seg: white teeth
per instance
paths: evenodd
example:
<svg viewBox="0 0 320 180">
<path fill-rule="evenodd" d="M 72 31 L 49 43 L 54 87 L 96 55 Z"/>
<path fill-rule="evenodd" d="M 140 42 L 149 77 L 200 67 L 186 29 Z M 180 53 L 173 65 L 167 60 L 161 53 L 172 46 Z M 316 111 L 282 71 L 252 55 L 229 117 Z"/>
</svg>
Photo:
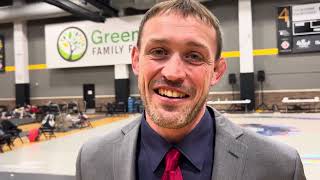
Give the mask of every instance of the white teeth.
<svg viewBox="0 0 320 180">
<path fill-rule="evenodd" d="M 173 97 L 179 97 L 177 92 L 175 91 L 173 91 L 172 94 Z"/>
<path fill-rule="evenodd" d="M 159 94 L 164 96 L 178 98 L 176 97 L 182 98 L 186 96 L 186 94 L 175 91 L 164 89 L 160 89 L 158 90 Z"/>
<path fill-rule="evenodd" d="M 163 93 L 162 89 L 158 89 L 160 90 L 158 91 L 160 95 L 163 95 Z"/>
</svg>

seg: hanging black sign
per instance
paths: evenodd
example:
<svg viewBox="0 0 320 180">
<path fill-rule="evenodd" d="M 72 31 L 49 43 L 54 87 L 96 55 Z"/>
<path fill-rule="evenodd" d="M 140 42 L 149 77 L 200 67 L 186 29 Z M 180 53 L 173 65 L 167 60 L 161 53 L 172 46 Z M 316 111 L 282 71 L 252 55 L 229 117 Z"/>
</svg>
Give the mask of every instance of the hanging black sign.
<svg viewBox="0 0 320 180">
<path fill-rule="evenodd" d="M 291 54 L 292 52 L 292 29 L 291 12 L 291 8 L 290 6 L 287 6 L 283 7 L 278 7 L 277 12 L 277 37 L 278 41 L 277 43 L 279 51 L 279 54 Z"/>
<path fill-rule="evenodd" d="M 0 72 L 5 72 L 5 55 L 4 42 L 4 38 L 1 34 L 0 37 Z"/>
<path fill-rule="evenodd" d="M 294 36 L 293 39 L 293 53 L 313 52 L 320 52 L 320 35 L 308 35 L 306 36 Z"/>
<path fill-rule="evenodd" d="M 279 54 L 303 53 L 308 52 L 320 52 L 320 3 L 312 3 L 310 4 L 302 4 L 289 6 L 279 7 L 277 9 L 277 43 Z"/>
</svg>

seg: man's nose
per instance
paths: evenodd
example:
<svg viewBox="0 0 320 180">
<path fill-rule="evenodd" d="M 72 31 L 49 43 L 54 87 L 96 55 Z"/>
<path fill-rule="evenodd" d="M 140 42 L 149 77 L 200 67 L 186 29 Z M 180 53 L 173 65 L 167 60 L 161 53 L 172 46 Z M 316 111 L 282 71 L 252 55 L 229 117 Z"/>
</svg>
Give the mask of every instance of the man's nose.
<svg viewBox="0 0 320 180">
<path fill-rule="evenodd" d="M 184 64 L 182 60 L 178 54 L 173 54 L 175 55 L 172 55 L 164 65 L 164 66 L 161 72 L 163 76 L 166 80 L 172 81 L 176 81 L 181 82 L 185 79 L 186 76 Z"/>
</svg>

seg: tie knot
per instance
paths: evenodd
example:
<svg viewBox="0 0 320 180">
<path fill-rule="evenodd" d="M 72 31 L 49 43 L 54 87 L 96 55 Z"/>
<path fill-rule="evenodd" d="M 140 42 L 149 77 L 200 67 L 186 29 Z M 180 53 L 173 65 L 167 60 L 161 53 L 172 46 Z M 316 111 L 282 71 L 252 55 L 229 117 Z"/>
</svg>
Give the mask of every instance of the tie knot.
<svg viewBox="0 0 320 180">
<path fill-rule="evenodd" d="M 180 151 L 174 148 L 170 149 L 167 153 L 165 157 L 165 172 L 171 171 L 175 171 L 178 166 L 179 159 L 181 154 Z"/>
</svg>

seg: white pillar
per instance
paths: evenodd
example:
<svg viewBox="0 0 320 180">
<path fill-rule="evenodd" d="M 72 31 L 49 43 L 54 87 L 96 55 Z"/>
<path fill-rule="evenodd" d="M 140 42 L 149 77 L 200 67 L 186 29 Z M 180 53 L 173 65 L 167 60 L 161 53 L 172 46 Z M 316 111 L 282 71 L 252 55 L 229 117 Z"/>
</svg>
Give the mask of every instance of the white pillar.
<svg viewBox="0 0 320 180">
<path fill-rule="evenodd" d="M 28 68 L 29 62 L 28 48 L 27 27 L 26 22 L 22 21 L 15 21 L 14 24 L 13 40 L 14 48 L 14 53 L 15 75 L 15 79 L 16 105 L 17 105 L 21 106 L 26 104 L 30 104 L 30 97 L 29 72 Z M 13 6 L 22 6 L 26 3 L 25 2 L 24 0 L 14 0 L 13 2 Z"/>
<path fill-rule="evenodd" d="M 254 68 L 253 61 L 253 42 L 252 37 L 253 39 L 252 24 L 252 13 L 251 0 L 239 0 L 239 37 L 240 57 L 240 72 L 243 73 L 249 73 L 253 72 Z"/>
<path fill-rule="evenodd" d="M 14 25 L 14 51 L 15 71 L 15 80 L 16 84 L 22 84 L 29 83 L 29 74 L 28 67 L 29 63 L 28 54 L 28 47 L 27 30 L 26 23 L 24 22 L 15 22 Z"/>
<path fill-rule="evenodd" d="M 116 64 L 118 65 L 114 65 L 115 80 L 116 79 L 128 79 L 129 77 L 129 69 L 127 64 Z"/>
<path fill-rule="evenodd" d="M 29 83 L 29 74 L 28 67 L 29 63 L 28 54 L 28 48 L 27 29 L 26 22 L 22 21 L 18 21 L 14 22 L 14 34 L 13 32 L 14 39 L 14 43 L 13 41 L 14 47 L 14 52 L 15 72 L 15 80 L 16 84 L 24 84 Z M 13 0 L 13 6 L 21 6 L 25 4 L 25 0 Z"/>
<path fill-rule="evenodd" d="M 248 99 L 252 101 L 248 106 L 248 110 L 254 110 L 255 108 L 254 74 L 253 51 L 253 42 L 252 37 L 253 39 L 252 24 L 252 11 L 251 0 L 238 0 L 239 4 L 238 5 L 239 11 L 238 9 L 239 25 L 239 37 L 240 59 L 240 95 L 242 100 Z"/>
</svg>

